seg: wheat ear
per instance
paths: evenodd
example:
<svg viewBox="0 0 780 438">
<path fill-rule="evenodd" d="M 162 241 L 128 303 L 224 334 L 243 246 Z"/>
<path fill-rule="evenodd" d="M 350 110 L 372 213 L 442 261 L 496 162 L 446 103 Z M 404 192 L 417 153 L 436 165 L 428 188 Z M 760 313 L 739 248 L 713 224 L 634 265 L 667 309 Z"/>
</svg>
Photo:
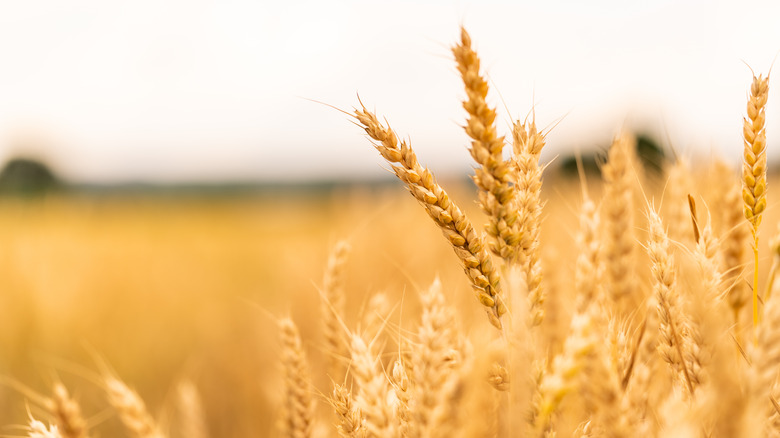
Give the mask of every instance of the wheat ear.
<svg viewBox="0 0 780 438">
<path fill-rule="evenodd" d="M 719 180 L 734 183 L 725 185 L 724 190 L 720 193 L 722 208 L 712 208 L 721 215 L 721 228 L 724 235 L 721 240 L 723 257 L 723 270 L 728 287 L 727 292 L 728 303 L 733 313 L 735 328 L 735 333 L 740 334 L 740 311 L 750 299 L 750 295 L 742 279 L 742 270 L 747 263 L 745 249 L 748 245 L 748 234 L 744 217 L 742 213 L 743 203 L 740 190 L 735 173 L 731 167 L 721 161 L 717 161 L 715 165 L 715 173 Z"/>
<path fill-rule="evenodd" d="M 744 203 L 743 211 L 746 219 L 750 222 L 753 241 L 754 265 L 753 288 L 753 319 L 754 329 L 758 324 L 759 315 L 758 310 L 758 232 L 762 215 L 767 206 L 766 195 L 767 185 L 766 181 L 767 159 L 766 155 L 765 108 L 768 97 L 768 78 L 753 76 L 747 107 L 747 117 L 743 118 L 743 131 L 744 141 L 742 178 L 743 182 L 742 196 Z"/>
<path fill-rule="evenodd" d="M 655 430 L 656 425 L 655 416 L 655 401 L 652 397 L 653 380 L 657 373 L 659 331 L 659 319 L 657 309 L 657 302 L 654 296 L 650 296 L 647 301 L 644 321 L 640 329 L 639 336 L 635 343 L 631 356 L 631 364 L 622 377 L 622 386 L 625 391 L 630 419 L 637 429 L 649 432 Z"/>
<path fill-rule="evenodd" d="M 373 338 L 379 334 L 384 328 L 390 315 L 393 310 L 393 305 L 386 292 L 380 291 L 371 296 L 365 306 L 361 320 L 361 327 L 363 334 L 366 338 Z"/>
<path fill-rule="evenodd" d="M 358 391 L 355 401 L 365 420 L 366 438 L 383 438 L 394 436 L 394 428 L 391 420 L 393 416 L 390 406 L 386 403 L 388 390 L 388 381 L 380 367 L 381 363 L 363 339 L 358 335 L 353 335 L 350 346 L 352 357 L 351 369 Z"/>
<path fill-rule="evenodd" d="M 345 241 L 338 241 L 332 250 L 329 256 L 323 280 L 322 294 L 323 298 L 322 309 L 323 333 L 328 354 L 329 352 L 328 374 L 335 379 L 343 377 L 343 359 L 348 357 L 349 351 L 345 340 L 342 335 L 339 319 L 344 317 L 346 296 L 344 291 L 343 276 L 344 267 L 350 250 L 349 244 Z"/>
<path fill-rule="evenodd" d="M 28 438 L 64 438 L 60 432 L 57 426 L 52 425 L 48 427 L 40 421 L 31 418 L 29 426 Z"/>
<path fill-rule="evenodd" d="M 363 438 L 365 435 L 365 430 L 363 424 L 363 418 L 359 409 L 354 405 L 350 391 L 342 385 L 334 383 L 334 388 L 331 396 L 329 400 L 334 409 L 338 419 L 336 427 L 339 434 L 342 438 Z"/>
<path fill-rule="evenodd" d="M 542 323 L 544 315 L 544 306 L 545 294 L 542 285 L 542 274 L 539 236 L 542 207 L 541 195 L 542 179 L 542 169 L 539 165 L 540 154 L 545 144 L 545 135 L 538 131 L 534 120 L 522 123 L 518 121 L 514 124 L 513 131 L 514 164 L 517 177 L 517 206 L 521 230 L 520 250 L 517 257 L 524 272 L 530 305 L 529 311 L 533 327 Z"/>
<path fill-rule="evenodd" d="M 582 373 L 583 397 L 589 412 L 593 418 L 597 419 L 597 423 L 601 430 L 600 436 L 612 438 L 621 438 L 631 436 L 626 409 L 623 399 L 623 391 L 618 370 L 618 363 L 610 358 L 605 346 L 597 343 L 592 353 L 586 358 L 584 368 Z M 590 311 L 601 312 L 599 306 L 593 304 Z M 599 319 L 598 315 L 593 319 Z"/>
<path fill-rule="evenodd" d="M 481 207 L 490 218 L 485 230 L 492 237 L 491 250 L 508 262 L 514 259 L 520 238 L 518 226 L 518 215 L 513 203 L 515 196 L 515 188 L 511 183 L 510 167 L 502 156 L 505 138 L 497 136 L 495 123 L 496 111 L 488 106 L 485 100 L 488 90 L 488 84 L 480 73 L 480 60 L 477 54 L 471 47 L 471 38 L 464 28 L 461 28 L 461 40 L 452 50 L 464 85 L 467 98 L 462 104 L 469 117 L 465 129 L 468 136 L 472 139 L 470 151 L 472 157 L 481 166 L 476 168 L 473 179 L 479 190 L 479 199 Z"/>
<path fill-rule="evenodd" d="M 664 360 L 678 373 L 682 374 L 684 384 L 690 394 L 693 394 L 693 386 L 686 361 L 685 349 L 683 335 L 683 320 L 682 311 L 677 302 L 677 287 L 674 257 L 671 252 L 667 235 L 664 229 L 660 218 L 654 210 L 648 210 L 649 239 L 647 245 L 647 249 L 652 265 L 653 287 L 658 309 L 660 334 L 659 352 Z"/>
<path fill-rule="evenodd" d="M 593 351 L 596 341 L 592 314 L 588 309 L 573 316 L 569 335 L 564 342 L 563 351 L 554 357 L 552 364 L 551 371 L 543 376 L 539 386 L 538 406 L 535 410 L 537 413 L 534 426 L 538 437 L 545 437 L 552 433 L 552 423 L 553 417 L 564 397 L 578 387 L 580 373 L 588 361 Z"/>
<path fill-rule="evenodd" d="M 604 247 L 604 258 L 610 262 L 606 264 L 605 279 L 606 288 L 616 305 L 630 299 L 634 289 L 633 273 L 634 269 L 633 205 L 633 197 L 630 167 L 630 150 L 632 143 L 628 135 L 624 133 L 614 139 L 608 153 L 607 162 L 604 166 L 602 171 L 605 184 L 605 193 L 602 205 L 602 216 L 604 227 L 603 243 Z"/>
<path fill-rule="evenodd" d="M 51 399 L 47 400 L 46 405 L 47 409 L 53 414 L 61 431 L 61 435 L 65 438 L 87 438 L 87 424 L 82 414 L 78 402 L 70 396 L 65 386 L 62 383 L 56 382 L 53 388 L 53 395 Z"/>
<path fill-rule="evenodd" d="M 577 294 L 576 309 L 582 312 L 588 306 L 596 301 L 602 302 L 601 289 L 603 268 L 600 258 L 600 244 L 598 232 L 599 222 L 598 210 L 592 200 L 586 197 L 582 205 L 580 213 L 580 226 L 577 240 L 579 251 L 575 267 L 575 289 Z"/>
<path fill-rule="evenodd" d="M 665 210 L 664 217 L 668 225 L 668 235 L 671 240 L 682 244 L 688 246 L 693 242 L 687 195 L 693 191 L 693 183 L 691 173 L 691 168 L 687 159 L 683 157 L 678 157 L 674 163 L 668 166 L 667 175 L 667 182 L 665 186 L 664 203 Z"/>
<path fill-rule="evenodd" d="M 487 307 L 489 320 L 497 328 L 502 328 L 500 319 L 507 311 L 501 295 L 501 281 L 498 271 L 494 268 L 490 255 L 484 246 L 482 239 L 469 220 L 435 181 L 431 172 L 420 165 L 414 152 L 405 141 L 399 142 L 395 132 L 391 129 L 382 125 L 374 114 L 363 107 L 354 114 L 358 122 L 365 130 L 369 137 L 376 141 L 375 147 L 390 164 L 393 171 L 406 185 L 411 194 L 417 199 L 444 234 L 452 246 L 470 280 L 480 302 L 483 306 Z"/>
<path fill-rule="evenodd" d="M 123 382 L 117 378 L 108 376 L 105 381 L 106 388 L 110 404 L 116 409 L 123 424 L 128 431 L 135 438 L 165 438 L 165 436 L 160 430 L 156 422 L 148 412 L 144 403 L 140 396 Z"/>
<path fill-rule="evenodd" d="M 282 347 L 282 363 L 285 380 L 285 407 L 283 411 L 284 415 L 281 425 L 284 435 L 293 438 L 311 437 L 313 418 L 313 404 L 308 363 L 302 345 L 298 330 L 292 319 L 286 317 L 280 319 L 278 323 Z"/>
<path fill-rule="evenodd" d="M 451 381 L 459 376 L 454 372 L 458 364 L 457 357 L 459 353 L 457 335 L 455 310 L 447 305 L 438 277 L 428 290 L 421 294 L 423 311 L 418 332 L 418 339 L 412 360 L 416 427 L 420 429 L 421 436 L 431 436 L 435 433 L 440 434 L 445 424 L 440 424 L 438 413 L 445 409 L 448 398 L 447 390 L 451 388 Z"/>
<path fill-rule="evenodd" d="M 398 433 L 400 438 L 415 437 L 419 433 L 414 429 L 415 425 L 411 408 L 412 393 L 406 368 L 400 358 L 394 362 L 391 374 L 391 380 L 397 400 L 397 405 L 395 409 L 395 413 L 399 426 Z"/>
</svg>

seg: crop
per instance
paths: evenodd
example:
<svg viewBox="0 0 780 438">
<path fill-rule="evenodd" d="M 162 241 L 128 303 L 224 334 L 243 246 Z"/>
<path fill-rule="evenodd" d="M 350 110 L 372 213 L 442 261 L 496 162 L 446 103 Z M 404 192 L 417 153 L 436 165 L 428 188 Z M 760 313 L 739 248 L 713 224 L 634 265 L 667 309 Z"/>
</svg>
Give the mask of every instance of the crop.
<svg viewBox="0 0 780 438">
<path fill-rule="evenodd" d="M 334 242 L 332 230 L 320 230 L 330 242 L 330 254 L 318 260 L 325 272 L 305 300 L 288 297 L 289 308 L 253 316 L 272 320 L 257 348 L 265 362 L 277 363 L 279 371 L 250 372 L 244 382 L 259 381 L 277 408 L 266 411 L 238 404 L 216 421 L 214 394 L 229 400 L 235 388 L 225 384 L 203 397 L 196 382 L 186 379 L 176 387 L 177 422 L 148 408 L 138 393 L 108 370 L 93 379 L 127 437 L 223 436 L 216 429 L 241 436 L 240 428 L 230 429 L 230 419 L 257 415 L 265 428 L 258 433 L 286 437 L 635 437 L 780 437 L 780 407 L 777 383 L 780 367 L 780 301 L 776 271 L 780 265 L 780 237 L 771 238 L 771 248 L 759 248 L 758 228 L 762 220 L 777 219 L 767 199 L 766 112 L 769 77 L 753 77 L 744 124 L 741 176 L 723 160 L 705 160 L 707 167 L 681 158 L 664 165 L 661 176 L 645 172 L 631 132 L 618 132 L 606 150 L 600 174 L 580 172 L 580 180 L 568 180 L 541 160 L 549 131 L 538 127 L 534 114 L 514 121 L 508 134 L 500 136 L 481 61 L 463 28 L 452 53 L 464 88 L 464 140 L 475 163 L 476 206 L 472 209 L 461 186 L 440 181 L 387 121 L 361 103 L 349 114 L 425 214 L 410 209 L 396 194 L 372 190 L 337 202 L 338 219 L 327 223 L 339 229 L 342 238 Z M 32 437 L 97 437 L 99 428 L 63 384 L 57 381 L 48 397 L 23 389 L 34 404 L 25 433 Z M 274 277 L 273 292 L 309 273 L 301 242 L 280 238 L 263 264 Z M 289 235 L 309 233 L 306 226 L 294 223 Z M 231 320 L 229 315 L 206 327 L 209 331 Z M 278 352 L 268 347 L 269 338 L 278 338 Z M 354 232 L 355 224 L 364 225 L 371 233 Z M 747 247 L 753 250 L 753 264 L 746 261 Z M 225 363 L 235 358 L 235 351 L 225 355 Z M 760 254 L 772 256 L 771 267 Z M 306 209 L 295 214 L 312 217 Z"/>
</svg>

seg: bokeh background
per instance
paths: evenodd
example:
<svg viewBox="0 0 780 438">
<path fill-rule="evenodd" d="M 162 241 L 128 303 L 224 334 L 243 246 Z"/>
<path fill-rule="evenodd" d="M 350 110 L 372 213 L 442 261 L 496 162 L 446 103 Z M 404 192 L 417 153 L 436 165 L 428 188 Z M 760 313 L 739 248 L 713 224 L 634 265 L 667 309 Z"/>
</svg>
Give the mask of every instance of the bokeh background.
<svg viewBox="0 0 780 438">
<path fill-rule="evenodd" d="M 64 380 L 102 436 L 119 436 L 117 418 L 107 407 L 97 379 L 104 361 L 137 390 L 164 424 L 176 424 L 172 391 L 180 380 L 192 380 L 200 390 L 212 436 L 268 436 L 278 396 L 274 315 L 291 314 L 298 318 L 312 354 L 318 355 L 315 300 L 329 249 L 338 239 L 347 238 L 354 247 L 347 280 L 350 290 L 365 292 L 349 304 L 355 320 L 377 290 L 405 291 L 428 284 L 436 272 L 455 296 L 469 298 L 457 264 L 436 230 L 392 178 L 364 135 L 339 109 L 350 111 L 361 100 L 412 142 L 422 162 L 430 167 L 480 224 L 469 176 L 472 164 L 463 131 L 462 88 L 449 51 L 463 24 L 469 29 L 491 83 L 490 103 L 499 109 L 499 126 L 507 133 L 512 121 L 534 113 L 539 126 L 551 128 L 542 161 L 548 163 L 545 193 L 555 211 L 573 219 L 580 195 L 572 165 L 576 153 L 596 172 L 599 157 L 619 129 L 633 131 L 657 168 L 662 157 L 683 156 L 697 166 L 718 156 L 737 166 L 742 149 L 741 126 L 752 71 L 767 74 L 780 50 L 779 3 L 770 1 L 553 1 L 547 2 L 379 1 L 156 1 L 112 2 L 79 0 L 10 2 L 0 5 L 0 383 L 0 432 L 13 435 L 31 411 L 45 417 L 32 394 L 46 394 L 54 380 Z M 780 122 L 771 90 L 767 123 L 769 163 L 776 163 Z M 564 236 L 572 237 L 577 224 L 572 220 L 548 221 Z M 770 209 L 778 202 L 770 192 Z"/>
</svg>

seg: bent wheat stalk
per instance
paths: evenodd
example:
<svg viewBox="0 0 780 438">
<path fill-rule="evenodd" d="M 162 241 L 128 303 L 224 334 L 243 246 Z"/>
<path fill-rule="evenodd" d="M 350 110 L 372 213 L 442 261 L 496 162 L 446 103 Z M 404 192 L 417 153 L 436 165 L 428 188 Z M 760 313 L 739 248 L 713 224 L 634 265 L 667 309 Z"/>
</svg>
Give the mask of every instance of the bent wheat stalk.
<svg viewBox="0 0 780 438">
<path fill-rule="evenodd" d="M 404 182 L 410 192 L 439 227 L 452 246 L 471 282 L 481 304 L 486 307 L 489 320 L 497 328 L 502 329 L 500 318 L 507 310 L 501 295 L 501 280 L 498 271 L 494 268 L 490 254 L 485 248 L 482 239 L 466 216 L 449 197 L 442 187 L 437 184 L 431 172 L 420 165 L 411 146 L 404 141 L 399 142 L 395 132 L 391 129 L 382 125 L 374 114 L 361 105 L 362 109 L 354 111 L 354 116 L 370 138 L 378 142 L 373 145 L 388 162 L 396 176 Z"/>
</svg>

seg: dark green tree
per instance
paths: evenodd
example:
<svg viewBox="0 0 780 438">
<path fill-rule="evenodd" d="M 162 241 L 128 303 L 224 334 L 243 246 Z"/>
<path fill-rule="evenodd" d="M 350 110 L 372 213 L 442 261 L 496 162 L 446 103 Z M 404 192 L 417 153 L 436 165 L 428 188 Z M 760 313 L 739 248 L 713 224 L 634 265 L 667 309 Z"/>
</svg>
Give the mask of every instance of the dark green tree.
<svg viewBox="0 0 780 438">
<path fill-rule="evenodd" d="M 43 194 L 52 190 L 59 186 L 59 180 L 47 165 L 38 160 L 30 158 L 17 157 L 9 160 L 0 172 L 0 193 L 27 196 Z"/>
</svg>

